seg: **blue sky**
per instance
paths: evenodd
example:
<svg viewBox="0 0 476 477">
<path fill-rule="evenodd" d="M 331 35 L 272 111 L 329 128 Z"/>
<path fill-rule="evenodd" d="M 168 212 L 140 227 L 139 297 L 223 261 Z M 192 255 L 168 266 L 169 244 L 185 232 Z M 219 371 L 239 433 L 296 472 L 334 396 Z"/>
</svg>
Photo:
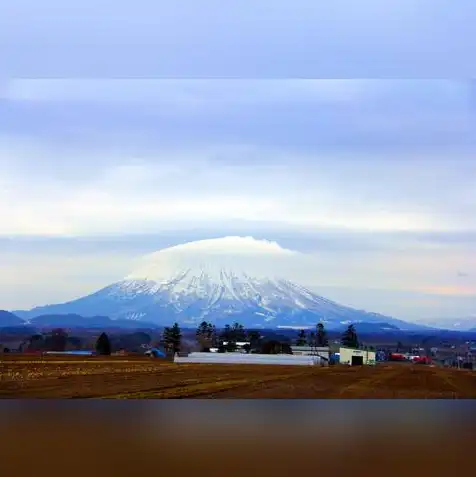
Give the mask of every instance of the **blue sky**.
<svg viewBox="0 0 476 477">
<path fill-rule="evenodd" d="M 338 77 L 411 78 L 472 77 L 475 73 L 474 57 L 476 6 L 474 0 L 335 0 L 327 2 L 312 0 L 243 0 L 236 2 L 213 0 L 169 2 L 153 0 L 118 1 L 108 0 L 42 0 L 14 0 L 0 5 L 0 54 L 4 74 L 19 77 L 211 77 Z"/>
<path fill-rule="evenodd" d="M 460 2 L 458 8 L 446 1 L 394 1 L 333 2 L 325 7 L 312 2 L 243 2 L 233 11 L 211 1 L 190 3 L 182 8 L 141 1 L 122 6 L 108 2 L 40 2 L 18 0 L 0 8 L 0 52 L 7 73 L 0 84 L 0 308 L 22 308 L 74 298 L 120 278 L 130 271 L 138 256 L 160 248 L 195 239 L 239 234 L 279 241 L 282 246 L 309 253 L 309 266 L 290 271 L 294 278 L 340 302 L 409 319 L 473 316 L 476 303 L 476 109 L 475 83 L 465 79 L 476 38 L 470 27 L 475 11 L 474 2 Z M 299 79 L 318 75 L 325 79 Z"/>
</svg>

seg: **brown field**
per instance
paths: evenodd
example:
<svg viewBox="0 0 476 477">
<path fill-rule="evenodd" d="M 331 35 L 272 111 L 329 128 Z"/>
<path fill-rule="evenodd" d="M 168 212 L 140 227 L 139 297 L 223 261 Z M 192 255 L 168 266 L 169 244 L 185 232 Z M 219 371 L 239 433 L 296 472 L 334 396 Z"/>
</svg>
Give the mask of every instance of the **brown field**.
<svg viewBox="0 0 476 477">
<path fill-rule="evenodd" d="M 328 368 L 272 365 L 180 364 L 158 360 L 128 357 L 38 357 L 23 355 L 0 357 L 0 398 L 232 398 L 476 398 L 476 373 L 471 371 L 447 369 L 414 365 L 379 365 L 375 367 L 344 367 L 336 366 Z"/>
</svg>

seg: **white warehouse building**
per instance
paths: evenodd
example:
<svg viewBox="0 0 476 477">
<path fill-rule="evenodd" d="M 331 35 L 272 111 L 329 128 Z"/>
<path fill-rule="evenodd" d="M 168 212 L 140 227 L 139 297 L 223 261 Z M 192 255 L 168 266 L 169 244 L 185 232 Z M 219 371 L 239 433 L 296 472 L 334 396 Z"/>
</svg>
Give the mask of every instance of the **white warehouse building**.
<svg viewBox="0 0 476 477">
<path fill-rule="evenodd" d="M 312 366 L 314 365 L 323 366 L 327 365 L 327 361 L 318 356 L 277 354 L 276 355 L 258 354 L 226 353 L 193 352 L 186 354 L 177 354 L 174 358 L 174 363 L 197 363 L 220 364 L 266 364 L 285 365 Z"/>
<path fill-rule="evenodd" d="M 374 365 L 376 362 L 376 352 L 367 350 L 347 348 L 341 347 L 339 350 L 340 359 L 339 360 L 340 363 L 354 366 L 357 365 Z"/>
</svg>

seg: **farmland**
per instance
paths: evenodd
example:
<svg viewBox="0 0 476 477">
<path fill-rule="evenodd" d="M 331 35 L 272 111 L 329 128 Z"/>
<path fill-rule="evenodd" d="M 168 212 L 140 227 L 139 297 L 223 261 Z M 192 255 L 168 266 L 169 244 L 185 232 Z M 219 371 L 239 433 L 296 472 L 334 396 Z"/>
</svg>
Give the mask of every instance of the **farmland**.
<svg viewBox="0 0 476 477">
<path fill-rule="evenodd" d="M 469 371 L 410 365 L 379 365 L 375 367 L 343 367 L 337 366 L 328 368 L 272 365 L 179 364 L 160 360 L 124 357 L 37 357 L 25 355 L 2 356 L 0 363 L 0 398 L 114 398 L 118 399 L 137 398 L 476 398 L 476 373 Z"/>
</svg>

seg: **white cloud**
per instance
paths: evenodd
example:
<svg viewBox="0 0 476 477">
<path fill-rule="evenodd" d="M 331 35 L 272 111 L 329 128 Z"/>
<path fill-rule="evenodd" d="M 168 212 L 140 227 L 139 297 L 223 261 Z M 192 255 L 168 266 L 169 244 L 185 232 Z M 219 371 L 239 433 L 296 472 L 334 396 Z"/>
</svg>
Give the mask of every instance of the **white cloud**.
<svg viewBox="0 0 476 477">
<path fill-rule="evenodd" d="M 63 181 L 61 177 L 48 176 L 32 182 L 28 176 L 5 170 L 0 185 L 0 209 L 3 219 L 0 225 L 0 234 L 89 235 L 108 233 L 157 231 L 190 223 L 207 225 L 236 220 L 253 221 L 307 229 L 330 228 L 369 231 L 421 231 L 476 230 L 476 221 L 470 212 L 475 190 L 469 164 L 466 177 L 452 176 L 454 169 L 449 161 L 431 163 L 431 170 L 426 169 L 425 163 L 391 161 L 382 165 L 372 160 L 338 160 L 334 162 L 327 157 L 294 155 L 284 159 L 283 154 L 277 163 L 267 160 L 254 164 L 248 160 L 242 165 L 217 161 L 209 150 L 170 155 L 165 151 L 162 156 L 140 160 L 123 160 L 115 166 L 100 169 L 88 180 L 75 182 Z M 252 152 L 257 158 L 273 157 L 275 152 L 257 148 Z M 223 148 L 219 156 L 235 158 L 238 150 Z"/>
</svg>

